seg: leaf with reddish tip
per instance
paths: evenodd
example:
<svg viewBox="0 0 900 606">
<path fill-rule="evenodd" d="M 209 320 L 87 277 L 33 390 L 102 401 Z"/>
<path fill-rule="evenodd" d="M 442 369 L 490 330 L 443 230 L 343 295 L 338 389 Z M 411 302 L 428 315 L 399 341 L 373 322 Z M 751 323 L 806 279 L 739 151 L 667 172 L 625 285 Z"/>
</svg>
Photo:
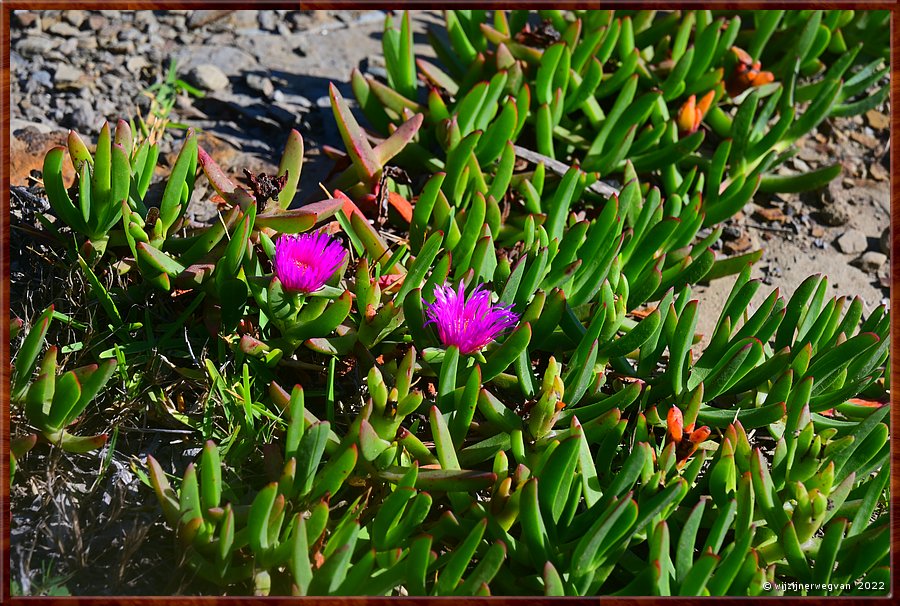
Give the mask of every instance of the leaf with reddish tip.
<svg viewBox="0 0 900 606">
<path fill-rule="evenodd" d="M 100 434 L 93 436 L 81 437 L 83 436 L 75 436 L 65 431 L 62 431 L 61 438 L 58 442 L 61 448 L 67 452 L 78 453 L 86 453 L 101 448 L 106 442 L 107 438 L 107 434 Z"/>
<path fill-rule="evenodd" d="M 185 268 L 166 253 L 146 243 L 138 242 L 136 248 L 138 259 L 153 268 L 164 274 L 172 276 L 176 276 L 184 272 Z"/>
<path fill-rule="evenodd" d="M 374 152 L 376 160 L 380 166 L 384 166 L 390 160 L 404 149 L 407 144 L 412 141 L 422 124 L 424 117 L 422 113 L 417 113 L 410 119 L 405 122 L 392 133 L 389 137 L 374 148 Z"/>
<path fill-rule="evenodd" d="M 227 202 L 233 205 L 238 205 L 244 209 L 249 203 L 254 201 L 253 197 L 250 193 L 233 183 L 224 172 L 202 147 L 198 147 L 198 158 L 201 166 L 210 183 L 218 194 Z"/>
<path fill-rule="evenodd" d="M 69 413 L 77 404 L 81 396 L 82 388 L 80 381 L 74 371 L 69 371 L 56 380 L 56 385 L 48 417 L 47 424 L 50 429 L 57 430 L 63 428 L 69 418 Z"/>
<path fill-rule="evenodd" d="M 216 266 L 210 262 L 205 264 L 197 263 L 189 266 L 182 272 L 176 276 L 175 281 L 178 286 L 182 288 L 195 288 L 201 286 L 212 274 Z"/>
<path fill-rule="evenodd" d="M 101 215 L 107 204 L 110 189 L 111 167 L 111 141 L 109 123 L 105 122 L 99 135 L 95 151 L 95 163 L 93 169 L 91 183 L 91 193 L 94 203 L 99 210 L 94 216 Z"/>
<path fill-rule="evenodd" d="M 55 211 L 59 218 L 76 231 L 83 233 L 87 231 L 86 223 L 79 210 L 74 205 L 63 182 L 62 171 L 62 164 L 66 149 L 62 147 L 54 147 L 45 154 L 43 166 L 43 175 L 44 185 L 51 208 Z"/>
<path fill-rule="evenodd" d="M 183 190 L 186 186 L 189 193 L 194 182 L 198 145 L 193 129 L 189 129 L 168 178 L 160 204 L 160 212 L 157 227 L 163 234 L 167 234 L 169 230 L 183 213 L 189 201 L 182 201 Z"/>
<path fill-rule="evenodd" d="M 300 208 L 281 212 L 272 212 L 261 214 L 256 217 L 255 223 L 258 228 L 270 228 L 282 233 L 288 234 L 301 233 L 309 230 L 318 222 L 334 215 L 342 207 L 342 201 L 335 198 L 332 198 L 306 205 Z"/>
<path fill-rule="evenodd" d="M 70 410 L 66 417 L 66 424 L 68 424 L 81 414 L 86 407 L 96 396 L 109 380 L 119 364 L 116 359 L 110 359 L 103 362 L 98 366 L 83 367 L 74 371 L 80 374 L 79 378 L 82 379 L 81 386 L 81 395 L 74 408 Z"/>
<path fill-rule="evenodd" d="M 418 103 L 403 96 L 393 89 L 373 78 L 369 78 L 368 82 L 371 91 L 378 100 L 387 108 L 402 116 L 404 109 L 408 109 L 418 113 L 423 112 L 424 108 Z"/>
<path fill-rule="evenodd" d="M 279 178 L 287 173 L 287 178 L 284 186 L 278 196 L 279 205 L 283 210 L 288 207 L 295 196 L 302 168 L 304 152 L 304 145 L 302 137 L 298 131 L 292 129 L 289 135 L 279 168 L 278 174 Z"/>
<path fill-rule="evenodd" d="M 75 166 L 76 173 L 80 172 L 82 164 L 86 161 L 89 165 L 93 165 L 93 159 L 87 147 L 84 142 L 74 130 L 70 130 L 68 134 L 67 143 L 68 149 Z"/>
<path fill-rule="evenodd" d="M 333 198 L 341 201 L 343 213 L 348 217 L 351 217 L 354 213 L 358 213 L 360 216 L 365 217 L 364 213 L 359 208 L 348 196 L 338 189 L 333 190 Z"/>
<path fill-rule="evenodd" d="M 361 178 L 367 178 L 372 180 L 381 172 L 381 167 L 375 154 L 367 139 L 365 133 L 353 116 L 349 107 L 332 82 L 329 89 L 333 112 L 342 138 L 349 154 Z"/>
<path fill-rule="evenodd" d="M 470 492 L 487 488 L 493 485 L 497 479 L 497 475 L 492 472 L 485 472 L 469 470 L 420 469 L 416 477 L 415 486 L 418 490 L 437 491 Z M 398 467 L 390 467 L 383 470 L 377 471 L 376 475 L 381 479 L 392 483 L 399 483 L 408 472 L 408 468 Z"/>
<path fill-rule="evenodd" d="M 449 75 L 433 64 L 422 59 L 417 59 L 416 64 L 421 74 L 429 81 L 435 85 L 445 90 L 452 96 L 456 96 L 459 89 L 458 85 Z"/>
<path fill-rule="evenodd" d="M 13 364 L 16 373 L 15 382 L 12 387 L 12 394 L 15 395 L 27 386 L 35 367 L 38 355 L 43 345 L 54 311 L 54 306 L 50 305 L 36 320 L 15 356 Z"/>
<path fill-rule="evenodd" d="M 388 197 L 388 203 L 399 213 L 401 217 L 406 223 L 410 223 L 412 219 L 413 208 L 409 201 L 399 194 L 394 192 L 389 192 Z"/>
<path fill-rule="evenodd" d="M 131 129 L 128 122 L 120 119 L 117 123 L 115 132 L 114 143 L 121 146 L 128 154 L 130 156 L 133 150 L 133 138 Z"/>
<path fill-rule="evenodd" d="M 37 434 L 28 434 L 28 435 L 12 439 L 10 442 L 10 452 L 16 457 L 20 457 L 32 449 L 37 440 Z"/>
</svg>

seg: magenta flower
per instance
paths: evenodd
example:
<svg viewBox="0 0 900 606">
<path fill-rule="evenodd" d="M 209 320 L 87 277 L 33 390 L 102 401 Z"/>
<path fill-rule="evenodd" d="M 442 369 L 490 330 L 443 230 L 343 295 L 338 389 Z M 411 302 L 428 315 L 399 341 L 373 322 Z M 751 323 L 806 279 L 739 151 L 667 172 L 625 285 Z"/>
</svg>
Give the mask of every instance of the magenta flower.
<svg viewBox="0 0 900 606">
<path fill-rule="evenodd" d="M 426 324 L 434 323 L 437 327 L 438 335 L 445 346 L 456 346 L 462 354 L 470 354 L 480 350 L 497 337 L 502 331 L 515 325 L 519 318 L 517 314 L 511 311 L 511 306 L 492 305 L 490 301 L 491 292 L 483 289 L 483 285 L 478 285 L 466 301 L 462 282 L 455 292 L 451 285 L 435 286 L 435 303 L 425 303 L 427 320 Z"/>
<path fill-rule="evenodd" d="M 277 241 L 274 262 L 274 272 L 286 290 L 304 293 L 311 293 L 321 288 L 343 263 L 346 256 L 346 251 L 339 242 L 321 233 L 298 235 L 284 235 Z"/>
</svg>

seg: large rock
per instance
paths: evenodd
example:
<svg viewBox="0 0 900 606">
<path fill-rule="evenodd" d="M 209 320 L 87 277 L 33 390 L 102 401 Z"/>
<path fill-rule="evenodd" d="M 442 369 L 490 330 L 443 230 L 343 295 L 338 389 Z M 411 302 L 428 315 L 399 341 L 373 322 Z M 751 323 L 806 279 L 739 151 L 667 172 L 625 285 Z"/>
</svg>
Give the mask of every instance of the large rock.
<svg viewBox="0 0 900 606">
<path fill-rule="evenodd" d="M 872 275 L 876 275 L 882 267 L 887 261 L 888 256 L 880 252 L 870 251 L 865 253 L 860 257 L 852 262 L 853 265 L 859 268 L 863 271 Z"/>
<path fill-rule="evenodd" d="M 857 254 L 867 250 L 867 239 L 864 233 L 856 229 L 850 229 L 847 230 L 835 240 L 836 247 L 842 252 L 846 254 Z"/>
<path fill-rule="evenodd" d="M 202 89 L 209 91 L 219 91 L 225 89 L 229 84 L 228 78 L 222 70 L 216 66 L 211 64 L 201 64 L 192 68 L 188 74 L 188 78 L 193 84 Z"/>
<path fill-rule="evenodd" d="M 10 128 L 10 183 L 14 185 L 27 185 L 30 173 L 34 170 L 42 170 L 44 156 L 49 148 L 66 144 L 67 134 L 65 130 L 45 124 L 26 121 L 12 117 Z M 63 164 L 64 183 L 70 183 L 75 175 L 70 161 L 66 160 Z"/>
</svg>

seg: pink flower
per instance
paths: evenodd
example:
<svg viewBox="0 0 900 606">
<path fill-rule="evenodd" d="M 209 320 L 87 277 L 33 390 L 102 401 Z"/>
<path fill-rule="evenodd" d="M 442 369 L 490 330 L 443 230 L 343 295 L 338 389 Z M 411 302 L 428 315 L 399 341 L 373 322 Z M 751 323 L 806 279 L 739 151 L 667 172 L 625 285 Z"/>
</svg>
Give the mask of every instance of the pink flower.
<svg viewBox="0 0 900 606">
<path fill-rule="evenodd" d="M 511 306 L 491 305 L 491 292 L 483 289 L 483 285 L 478 285 L 466 300 L 462 282 L 456 291 L 447 283 L 442 286 L 436 286 L 434 291 L 436 299 L 434 303 L 425 303 L 427 320 L 426 325 L 432 323 L 436 325 L 439 337 L 445 346 L 457 346 L 462 354 L 470 354 L 480 350 L 493 340 L 503 331 L 515 325 L 519 318 L 517 314 L 511 311 Z"/>
<path fill-rule="evenodd" d="M 285 289 L 305 293 L 311 293 L 321 288 L 344 262 L 347 252 L 340 243 L 321 233 L 298 235 L 284 235 L 277 241 L 274 262 L 274 272 Z"/>
</svg>

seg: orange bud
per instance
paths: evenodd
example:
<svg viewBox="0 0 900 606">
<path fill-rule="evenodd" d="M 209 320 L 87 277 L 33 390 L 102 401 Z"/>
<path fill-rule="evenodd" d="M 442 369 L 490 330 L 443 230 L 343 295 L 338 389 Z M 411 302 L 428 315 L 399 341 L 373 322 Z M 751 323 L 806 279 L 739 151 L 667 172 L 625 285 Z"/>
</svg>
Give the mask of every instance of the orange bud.
<svg viewBox="0 0 900 606">
<path fill-rule="evenodd" d="M 683 414 L 677 406 L 673 406 L 669 411 L 667 415 L 667 421 L 668 433 L 672 440 L 677 443 L 681 441 L 683 436 Z"/>
<path fill-rule="evenodd" d="M 734 71 L 728 81 L 726 86 L 729 96 L 735 97 L 752 86 L 757 87 L 774 81 L 774 76 L 771 72 L 765 71 L 761 71 L 761 63 L 758 61 L 753 61 L 749 54 L 737 47 L 732 47 L 732 51 L 735 55 L 738 62 L 735 66 Z"/>
<path fill-rule="evenodd" d="M 704 117 L 709 110 L 715 96 L 715 90 L 709 90 L 704 97 L 697 104 L 697 109 L 700 113 L 701 119 Z"/>
<path fill-rule="evenodd" d="M 757 73 L 751 82 L 752 86 L 756 87 L 773 82 L 774 80 L 774 75 L 770 72 L 766 71 L 762 71 Z"/>
<path fill-rule="evenodd" d="M 699 127 L 700 121 L 696 103 L 696 99 L 695 95 L 691 95 L 682 106 L 678 113 L 676 122 L 680 131 L 689 134 L 695 132 Z"/>
<path fill-rule="evenodd" d="M 690 440 L 693 444 L 698 445 L 707 439 L 711 432 L 707 426 L 703 426 L 693 431 L 690 435 Z"/>
</svg>

